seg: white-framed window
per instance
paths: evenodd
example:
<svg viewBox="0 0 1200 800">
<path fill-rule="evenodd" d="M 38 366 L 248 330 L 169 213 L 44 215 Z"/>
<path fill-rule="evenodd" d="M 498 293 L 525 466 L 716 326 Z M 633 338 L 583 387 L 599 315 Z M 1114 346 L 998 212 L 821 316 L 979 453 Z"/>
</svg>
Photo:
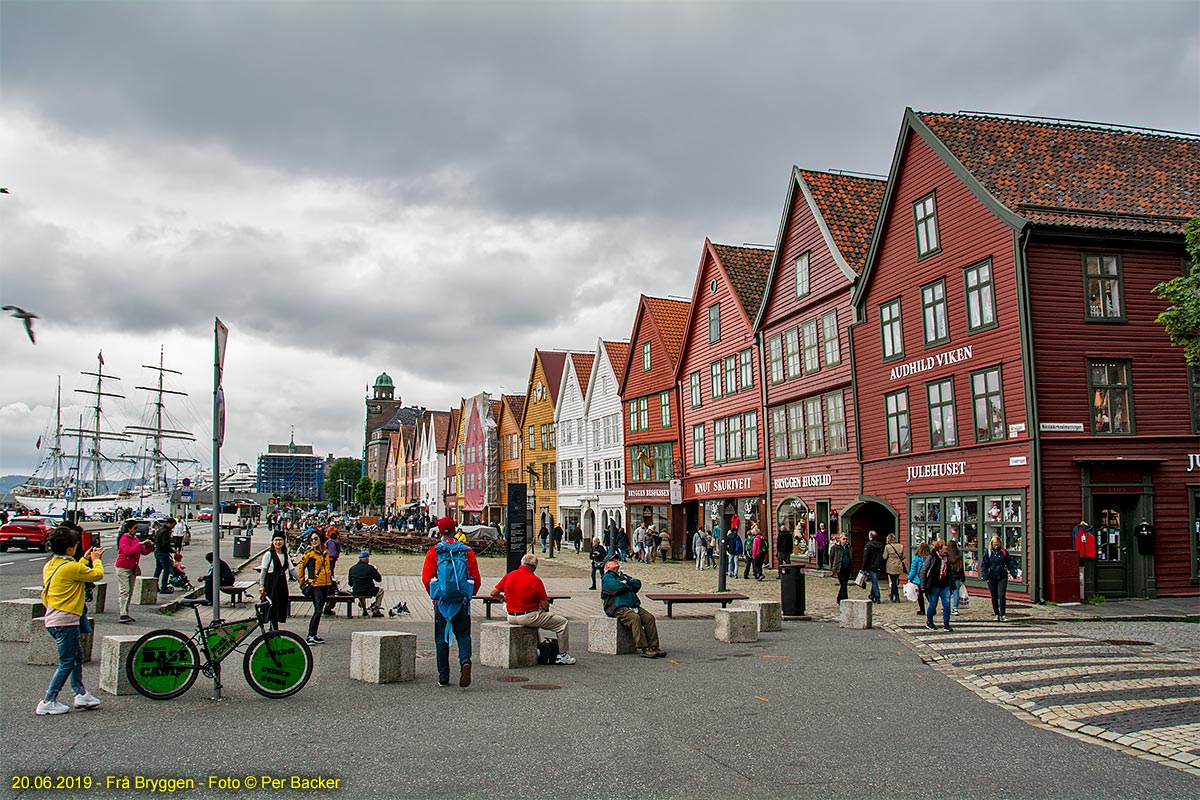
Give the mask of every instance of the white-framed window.
<svg viewBox="0 0 1200 800">
<path fill-rule="evenodd" d="M 738 415 L 727 418 L 728 456 L 728 461 L 737 461 L 742 460 L 742 417 Z"/>
<path fill-rule="evenodd" d="M 795 259 L 794 266 L 796 293 L 796 297 L 800 298 L 809 294 L 810 290 L 809 259 L 809 253 L 805 252 Z"/>
<path fill-rule="evenodd" d="M 937 214 L 935 193 L 932 192 L 913 204 L 917 251 L 918 260 L 937 253 L 940 249 L 940 243 L 937 219 Z"/>
<path fill-rule="evenodd" d="M 743 414 L 744 457 L 748 460 L 756 459 L 759 455 L 758 440 L 757 436 L 758 432 L 758 425 L 757 410 L 753 410 Z"/>
<path fill-rule="evenodd" d="M 824 428 L 822 416 L 822 402 L 820 397 L 814 397 L 803 400 L 805 417 L 807 446 L 809 455 L 818 455 L 824 453 Z"/>
<path fill-rule="evenodd" d="M 724 386 L 726 395 L 736 393 L 739 381 L 738 376 L 738 365 L 737 354 L 726 357 L 724 361 L 725 367 L 725 373 Z"/>
<path fill-rule="evenodd" d="M 820 367 L 820 351 L 818 337 L 818 323 L 816 319 L 806 321 L 802 325 L 804 370 L 807 375 L 818 371 Z"/>
<path fill-rule="evenodd" d="M 964 269 L 964 275 L 968 332 L 972 332 L 993 327 L 997 324 L 996 320 L 992 268 L 991 260 L 989 259 Z"/>
<path fill-rule="evenodd" d="M 786 407 L 781 406 L 771 409 L 770 413 L 771 431 L 771 460 L 785 460 L 789 458 L 788 451 L 788 431 L 786 413 Z"/>
<path fill-rule="evenodd" d="M 945 295 L 945 281 L 942 279 L 922 287 L 921 291 L 922 301 L 924 340 L 926 347 L 949 341 L 947 311 Z"/>
<path fill-rule="evenodd" d="M 748 348 L 739 352 L 740 388 L 746 390 L 753 388 L 753 370 L 752 349 Z"/>
<path fill-rule="evenodd" d="M 879 306 L 883 347 L 883 355 L 885 360 L 902 357 L 904 353 L 900 297 Z"/>
<path fill-rule="evenodd" d="M 787 406 L 787 423 L 790 458 L 803 458 L 806 454 L 803 409 L 802 403 L 796 402 Z"/>
<path fill-rule="evenodd" d="M 784 336 L 786 365 L 786 376 L 789 380 L 801 374 L 800 361 L 799 328 L 793 328 L 786 331 Z"/>
<path fill-rule="evenodd" d="M 767 344 L 770 378 L 771 384 L 776 384 L 781 383 L 784 379 L 782 336 L 778 334 L 769 338 Z"/>
<path fill-rule="evenodd" d="M 829 366 L 840 363 L 840 341 L 836 308 L 822 315 L 821 320 L 825 365 Z"/>
<path fill-rule="evenodd" d="M 824 396 L 825 403 L 827 438 L 828 449 L 830 453 L 845 452 L 848 448 L 848 444 L 844 408 L 843 392 L 839 390 Z"/>
</svg>

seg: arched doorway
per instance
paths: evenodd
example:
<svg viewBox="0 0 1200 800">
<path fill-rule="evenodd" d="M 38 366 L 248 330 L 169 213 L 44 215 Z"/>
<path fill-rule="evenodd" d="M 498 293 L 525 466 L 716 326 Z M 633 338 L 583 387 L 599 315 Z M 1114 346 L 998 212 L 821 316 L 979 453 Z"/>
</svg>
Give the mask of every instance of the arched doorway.
<svg viewBox="0 0 1200 800">
<path fill-rule="evenodd" d="M 775 510 L 775 517 L 776 531 L 780 531 L 785 528 L 793 533 L 793 554 L 799 557 L 804 557 L 807 550 L 807 538 L 809 534 L 809 522 L 812 517 L 807 503 L 800 498 L 792 496 L 784 498 L 777 506 Z"/>
<path fill-rule="evenodd" d="M 863 496 L 849 503 L 840 514 L 840 531 L 848 534 L 855 564 L 861 563 L 862 548 L 868 538 L 868 531 L 877 530 L 879 541 L 885 541 L 889 534 L 898 533 L 898 514 L 892 506 L 880 498 L 871 496 Z M 908 547 L 904 536 L 897 535 L 903 547 Z"/>
<path fill-rule="evenodd" d="M 582 525 L 582 529 L 585 542 L 590 543 L 591 539 L 595 536 L 595 514 L 592 508 L 588 508 L 584 513 Z"/>
</svg>

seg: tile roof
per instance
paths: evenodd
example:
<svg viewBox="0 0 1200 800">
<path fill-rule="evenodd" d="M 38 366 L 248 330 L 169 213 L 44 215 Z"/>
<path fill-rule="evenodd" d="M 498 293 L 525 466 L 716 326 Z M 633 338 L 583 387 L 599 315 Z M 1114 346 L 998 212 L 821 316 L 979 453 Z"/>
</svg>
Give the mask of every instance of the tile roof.
<svg viewBox="0 0 1200 800">
<path fill-rule="evenodd" d="M 526 400 L 526 394 L 516 395 L 505 394 L 501 398 L 507 402 L 511 413 L 517 421 L 517 427 L 520 428 Z"/>
<path fill-rule="evenodd" d="M 576 376 L 579 383 L 581 396 L 586 398 L 593 363 L 595 358 L 594 353 L 571 353 L 571 357 Z"/>
<path fill-rule="evenodd" d="M 1037 224 L 1150 233 L 1180 234 L 1186 218 L 1200 214 L 1200 137 L 1126 130 L 1097 126 L 1002 118 L 994 116 L 916 112 L 917 116 L 989 192 L 1014 213 Z"/>
<path fill-rule="evenodd" d="M 500 415 L 502 410 L 502 404 L 500 400 L 490 400 L 492 418 L 498 427 Z"/>
<path fill-rule="evenodd" d="M 774 249 L 725 245 L 712 243 L 712 248 L 729 277 L 738 299 L 747 315 L 752 319 L 757 314 L 767 283 Z"/>
<path fill-rule="evenodd" d="M 874 229 L 880 210 L 886 186 L 886 180 L 802 170 L 800 174 L 810 191 L 842 257 L 857 274 L 862 274 Z"/>
<path fill-rule="evenodd" d="M 445 446 L 441 449 L 452 449 L 456 447 L 458 430 L 461 420 L 461 403 L 459 407 L 455 407 L 450 410 L 450 420 L 447 429 Z"/>
<path fill-rule="evenodd" d="M 537 354 L 540 359 L 552 402 L 557 409 L 558 395 L 563 371 L 568 353 L 561 351 L 548 351 L 538 350 Z"/>
<path fill-rule="evenodd" d="M 682 351 L 689 310 L 691 305 L 690 301 L 681 301 L 664 298 L 643 296 L 644 301 L 664 341 L 673 366 L 677 364 Z M 629 345 L 626 345 L 625 359 L 627 363 Z M 625 373 L 623 368 L 618 374 Z"/>
<path fill-rule="evenodd" d="M 624 372 L 630 348 L 630 343 L 626 342 L 608 341 L 602 341 L 615 375 L 619 381 Z"/>
<path fill-rule="evenodd" d="M 433 433 L 435 445 L 435 449 L 442 449 L 450 426 L 451 416 L 450 412 L 442 411 L 431 411 L 434 423 L 433 428 Z"/>
</svg>

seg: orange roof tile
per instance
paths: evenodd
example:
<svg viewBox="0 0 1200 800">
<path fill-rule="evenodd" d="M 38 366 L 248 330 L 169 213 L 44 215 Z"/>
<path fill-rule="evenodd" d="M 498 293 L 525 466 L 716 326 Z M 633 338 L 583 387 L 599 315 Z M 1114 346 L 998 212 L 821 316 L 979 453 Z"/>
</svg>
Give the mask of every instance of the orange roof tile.
<svg viewBox="0 0 1200 800">
<path fill-rule="evenodd" d="M 628 357 L 630 346 L 629 342 L 605 341 L 601 341 L 606 351 L 614 372 L 618 379 L 623 375 Z"/>
<path fill-rule="evenodd" d="M 581 396 L 586 397 L 593 363 L 595 358 L 594 353 L 571 353 L 571 357 L 573 365 L 580 387 Z"/>
<path fill-rule="evenodd" d="M 673 367 L 677 364 L 682 350 L 686 329 L 688 314 L 691 305 L 690 301 L 681 301 L 664 298 L 642 296 L 647 308 L 665 343 Z M 628 345 L 626 345 L 626 362 L 628 359 Z"/>
<path fill-rule="evenodd" d="M 886 186 L 885 180 L 813 171 L 799 170 L 810 191 L 842 257 L 855 273 L 862 274 L 869 248 L 872 234 L 878 218 Z"/>
<path fill-rule="evenodd" d="M 774 249 L 764 248 L 724 245 L 713 243 L 712 247 L 729 278 L 746 315 L 752 319 L 757 313 L 766 288 Z"/>
<path fill-rule="evenodd" d="M 517 426 L 520 427 L 526 400 L 526 394 L 515 395 L 505 394 L 501 398 L 507 402 L 511 413 L 517 421 Z"/>
</svg>

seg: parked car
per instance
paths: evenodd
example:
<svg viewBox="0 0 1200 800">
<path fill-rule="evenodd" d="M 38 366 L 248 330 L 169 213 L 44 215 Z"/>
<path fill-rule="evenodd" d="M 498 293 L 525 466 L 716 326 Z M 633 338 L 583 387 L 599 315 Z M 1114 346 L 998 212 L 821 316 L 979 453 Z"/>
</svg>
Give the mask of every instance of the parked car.
<svg viewBox="0 0 1200 800">
<path fill-rule="evenodd" d="M 0 552 L 7 552 L 10 546 L 25 549 L 31 549 L 35 548 L 41 552 L 47 552 L 46 537 L 53 528 L 53 524 L 47 522 L 46 518 L 38 516 L 25 516 L 12 518 L 8 523 L 0 527 Z"/>
<path fill-rule="evenodd" d="M 211 522 L 213 517 L 213 512 L 211 508 L 204 509 L 200 509 L 195 520 L 202 522 L 207 521 Z"/>
</svg>

